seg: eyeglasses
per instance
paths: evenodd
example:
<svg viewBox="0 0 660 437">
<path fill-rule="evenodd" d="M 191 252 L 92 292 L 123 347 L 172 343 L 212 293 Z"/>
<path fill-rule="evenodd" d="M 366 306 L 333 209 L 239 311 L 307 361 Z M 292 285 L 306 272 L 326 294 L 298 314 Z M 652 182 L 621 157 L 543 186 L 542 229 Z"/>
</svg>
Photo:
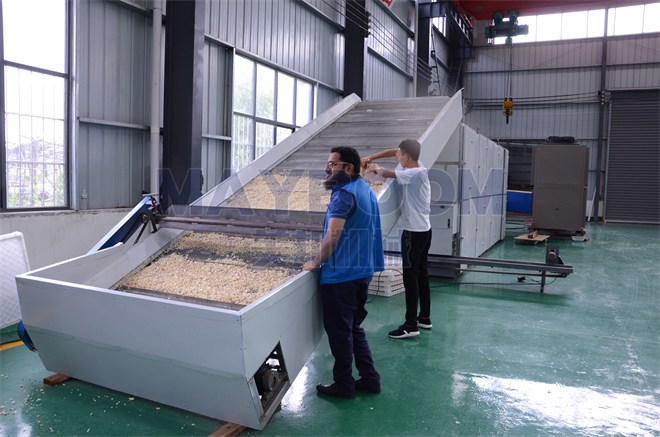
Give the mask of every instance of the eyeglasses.
<svg viewBox="0 0 660 437">
<path fill-rule="evenodd" d="M 328 161 L 325 168 L 328 169 L 332 169 L 334 166 L 339 165 L 347 165 L 350 163 L 339 161 Z"/>
</svg>

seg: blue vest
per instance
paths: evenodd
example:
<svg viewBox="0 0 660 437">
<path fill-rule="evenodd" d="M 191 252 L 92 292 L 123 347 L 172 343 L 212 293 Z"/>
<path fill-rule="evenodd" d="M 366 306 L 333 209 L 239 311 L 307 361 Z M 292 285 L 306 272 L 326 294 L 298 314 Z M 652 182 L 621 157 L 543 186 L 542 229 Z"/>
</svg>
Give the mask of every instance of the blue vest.
<svg viewBox="0 0 660 437">
<path fill-rule="evenodd" d="M 361 177 L 344 185 L 333 188 L 333 195 L 329 201 L 333 201 L 334 193 L 338 190 L 346 191 L 352 195 L 356 204 L 346 221 L 333 254 L 321 265 L 320 274 L 320 284 L 327 284 L 340 283 L 373 276 L 375 272 L 384 271 L 384 260 L 379 208 L 375 193 Z M 325 236 L 329 219 L 327 212 L 323 231 Z"/>
</svg>

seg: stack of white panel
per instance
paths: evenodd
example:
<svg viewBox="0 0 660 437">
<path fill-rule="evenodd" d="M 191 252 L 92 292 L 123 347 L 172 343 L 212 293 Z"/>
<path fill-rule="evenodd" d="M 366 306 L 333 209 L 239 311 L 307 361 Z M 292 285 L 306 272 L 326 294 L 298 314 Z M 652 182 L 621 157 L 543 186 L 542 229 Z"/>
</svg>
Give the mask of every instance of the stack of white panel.
<svg viewBox="0 0 660 437">
<path fill-rule="evenodd" d="M 397 257 L 385 256 L 385 270 L 381 272 L 376 273 L 373 277 L 368 290 L 369 294 L 388 297 L 398 294 L 404 291 L 402 275 L 402 263 L 401 258 Z"/>
<path fill-rule="evenodd" d="M 29 271 L 29 264 L 23 236 L 21 232 L 14 232 L 0 236 L 0 329 L 18 322 L 21 317 L 16 285 L 15 276 Z"/>
</svg>

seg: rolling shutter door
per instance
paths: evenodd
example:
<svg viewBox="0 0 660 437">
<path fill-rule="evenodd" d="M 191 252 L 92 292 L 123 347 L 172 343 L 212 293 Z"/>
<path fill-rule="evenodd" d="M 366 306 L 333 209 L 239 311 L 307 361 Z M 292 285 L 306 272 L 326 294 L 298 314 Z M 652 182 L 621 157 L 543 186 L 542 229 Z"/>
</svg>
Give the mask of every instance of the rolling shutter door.
<svg viewBox="0 0 660 437">
<path fill-rule="evenodd" d="M 606 178 L 605 220 L 619 222 L 644 223 L 660 224 L 660 90 L 612 91 L 609 149 Z"/>
</svg>

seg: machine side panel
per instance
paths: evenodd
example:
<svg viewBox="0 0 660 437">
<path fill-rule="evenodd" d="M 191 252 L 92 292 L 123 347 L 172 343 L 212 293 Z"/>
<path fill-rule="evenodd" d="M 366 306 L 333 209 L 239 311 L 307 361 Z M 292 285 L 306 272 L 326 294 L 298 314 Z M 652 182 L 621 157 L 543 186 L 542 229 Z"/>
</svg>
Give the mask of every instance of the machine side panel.
<svg viewBox="0 0 660 437">
<path fill-rule="evenodd" d="M 188 365 L 138 354 L 123 348 L 111 347 L 71 340 L 52 332 L 43 332 L 34 328 L 29 328 L 30 335 L 39 339 L 38 352 L 42 358 L 47 369 L 104 387 L 217 419 L 242 425 L 257 429 L 262 429 L 259 418 L 260 410 L 255 408 L 255 401 L 247 381 L 238 374 L 210 372 L 198 368 L 192 369 Z M 193 332 L 184 332 L 185 338 L 171 339 L 170 348 L 175 350 L 186 343 L 197 345 L 198 349 L 190 358 L 195 359 L 204 346 Z M 58 355 L 68 355 L 70 359 L 60 360 L 53 359 Z M 226 337 L 226 334 L 217 334 L 217 337 Z M 212 343 L 206 347 L 213 347 Z"/>
<path fill-rule="evenodd" d="M 320 296 L 318 292 L 318 275 L 311 272 L 302 272 L 263 300 L 258 301 L 246 308 L 242 316 L 246 377 L 252 377 L 271 351 L 280 343 L 287 371 L 291 382 L 304 366 L 323 335 L 323 329 Z"/>
<path fill-rule="evenodd" d="M 461 171 L 461 183 L 460 200 L 461 208 L 460 212 L 461 226 L 461 236 L 460 251 L 459 255 L 463 257 L 477 257 L 477 217 L 478 215 L 476 199 L 479 193 L 478 178 L 479 144 L 479 136 L 474 130 L 463 124 L 463 167 Z"/>
<path fill-rule="evenodd" d="M 261 430 L 275 410 L 271 408 L 265 414 L 252 376 L 277 344 L 281 343 L 282 351 L 291 381 L 299 373 L 321 338 L 323 330 L 316 274 L 304 272 L 241 310 L 231 310 L 106 289 L 62 280 L 73 277 L 84 282 L 114 282 L 114 273 L 108 281 L 96 281 L 96 276 L 84 269 L 102 273 L 105 264 L 110 271 L 118 260 L 147 243 L 143 241 L 128 250 L 122 245 L 19 276 L 17 282 L 25 326 L 46 368 L 54 372 L 219 419 Z"/>
<path fill-rule="evenodd" d="M 429 171 L 429 176 L 431 187 L 431 213 L 430 217 L 432 229 L 432 241 L 429 253 L 436 255 L 454 255 L 454 235 L 458 229 L 458 210 L 457 201 L 459 197 L 459 177 L 460 141 L 462 125 L 458 125 L 433 166 Z"/>
<path fill-rule="evenodd" d="M 29 272 L 29 275 L 41 278 L 74 283 L 95 287 L 108 288 L 118 281 L 145 261 L 165 247 L 184 231 L 176 229 L 169 229 L 161 228 L 158 232 L 144 235 L 140 243 L 135 245 L 119 244 L 113 247 L 81 256 Z"/>
<path fill-rule="evenodd" d="M 235 352 L 242 349 L 240 317 L 233 311 L 102 289 L 20 275 L 17 282 L 24 323 L 46 367 L 57 372 L 62 372 L 73 363 L 77 366 L 86 366 L 83 359 L 75 354 L 76 344 L 90 344 L 102 349 L 112 349 L 136 356 L 151 357 L 155 362 L 162 361 L 215 374 L 230 373 L 243 374 L 243 362 Z M 46 334 L 60 336 L 60 342 L 71 343 L 65 348 L 68 352 L 40 353 L 47 343 L 41 337 Z M 109 362 L 104 365 L 110 367 L 117 363 Z M 100 376 L 104 369 L 97 369 Z M 200 344 L 208 346 L 200 349 Z"/>
</svg>

